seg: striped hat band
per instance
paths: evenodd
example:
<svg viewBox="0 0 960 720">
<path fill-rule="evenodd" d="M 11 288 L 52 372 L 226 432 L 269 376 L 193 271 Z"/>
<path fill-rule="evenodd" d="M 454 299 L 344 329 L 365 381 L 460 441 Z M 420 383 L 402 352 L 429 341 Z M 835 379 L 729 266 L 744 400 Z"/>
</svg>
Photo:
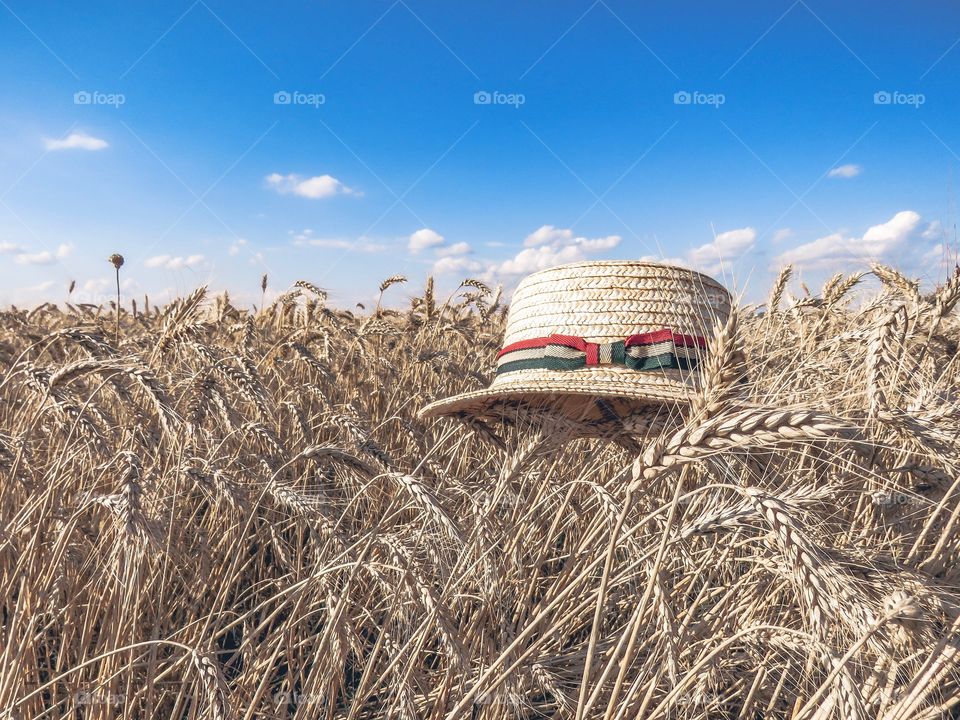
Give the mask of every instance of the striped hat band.
<svg viewBox="0 0 960 720">
<path fill-rule="evenodd" d="M 632 335 L 623 340 L 607 343 L 593 343 L 576 336 L 554 334 L 547 337 L 530 339 L 506 345 L 497 356 L 497 375 L 527 369 L 573 370 L 592 366 L 617 365 L 636 370 L 695 369 L 706 347 L 706 341 L 704 337 L 675 333 L 669 327 L 656 331 Z"/>
</svg>

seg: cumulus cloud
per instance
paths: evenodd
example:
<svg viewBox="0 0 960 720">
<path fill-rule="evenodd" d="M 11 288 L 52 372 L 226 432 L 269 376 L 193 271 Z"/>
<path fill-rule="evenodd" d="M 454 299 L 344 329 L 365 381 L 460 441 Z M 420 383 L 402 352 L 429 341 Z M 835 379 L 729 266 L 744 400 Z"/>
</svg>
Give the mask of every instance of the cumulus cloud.
<svg viewBox="0 0 960 720">
<path fill-rule="evenodd" d="M 239 254 L 242 248 L 248 245 L 248 241 L 242 238 L 238 238 L 229 246 L 228 251 L 229 256 L 235 256 Z"/>
<path fill-rule="evenodd" d="M 581 261 L 592 255 L 610 250 L 620 245 L 621 237 L 616 235 L 596 238 L 575 237 L 571 229 L 559 229 L 549 225 L 545 225 L 528 235 L 524 242 L 524 249 L 508 260 L 490 265 L 486 273 L 487 277 L 521 275 L 555 266 L 564 263 Z"/>
<path fill-rule="evenodd" d="M 835 178 L 843 178 L 845 179 L 852 178 L 858 175 L 862 172 L 862 167 L 855 164 L 845 164 L 831 169 L 828 173 L 828 177 Z"/>
<path fill-rule="evenodd" d="M 791 228 L 781 228 L 774 233 L 773 240 L 774 243 L 780 243 L 790 238 L 795 234 Z"/>
<path fill-rule="evenodd" d="M 682 257 L 667 257 L 645 256 L 639 259 L 695 268 L 711 274 L 721 273 L 724 265 L 732 263 L 739 259 L 753 249 L 757 236 L 756 230 L 750 226 L 718 233 L 712 242 L 701 245 L 690 250 Z"/>
<path fill-rule="evenodd" d="M 752 226 L 718 233 L 713 242 L 705 244 L 691 250 L 687 255 L 687 259 L 690 265 L 710 273 L 720 272 L 724 263 L 731 263 L 743 256 L 753 248 L 758 234 Z"/>
<path fill-rule="evenodd" d="M 435 261 L 432 267 L 432 273 L 436 275 L 450 274 L 456 272 L 481 272 L 484 268 L 484 264 L 471 258 L 460 255 L 450 255 L 441 257 Z"/>
<path fill-rule="evenodd" d="M 423 228 L 416 231 L 409 236 L 408 245 L 408 249 L 415 254 L 425 249 L 441 245 L 445 242 L 445 238 L 430 228 Z"/>
<path fill-rule="evenodd" d="M 891 257 L 894 252 L 901 248 L 905 240 L 914 234 L 921 221 L 920 215 L 910 209 L 896 213 L 888 222 L 872 226 L 860 237 L 850 237 L 838 232 L 788 250 L 776 258 L 776 263 L 781 265 L 790 263 L 799 269 L 814 269 L 834 266 L 838 264 L 859 263 L 869 260 L 880 260 Z"/>
<path fill-rule="evenodd" d="M 104 139 L 97 138 L 82 132 L 74 132 L 64 138 L 56 139 L 47 138 L 43 140 L 47 151 L 55 151 L 71 149 L 77 149 L 91 151 L 106 149 L 109 145 Z"/>
<path fill-rule="evenodd" d="M 866 252 L 879 257 L 885 255 L 900 245 L 916 228 L 920 222 L 920 215 L 913 211 L 901 211 L 885 223 L 873 226 L 864 234 L 861 242 Z"/>
<path fill-rule="evenodd" d="M 435 255 L 439 257 L 444 257 L 464 255 L 471 252 L 471 246 L 466 242 L 459 242 L 449 246 L 440 246 L 435 249 Z"/>
<path fill-rule="evenodd" d="M 433 264 L 432 269 L 433 274 L 440 275 L 461 272 L 480 273 L 486 269 L 488 264 L 471 257 L 472 249 L 468 242 L 459 242 L 448 246 L 436 246 L 433 253 L 437 259 Z"/>
<path fill-rule="evenodd" d="M 71 254 L 73 247 L 71 244 L 63 243 L 58 246 L 57 251 L 52 251 L 46 250 L 35 253 L 21 252 L 15 255 L 15 262 L 22 265 L 49 265 L 67 257 Z"/>
<path fill-rule="evenodd" d="M 0 254 L 22 253 L 23 249 L 22 247 L 13 243 L 7 242 L 0 242 Z"/>
<path fill-rule="evenodd" d="M 47 280 L 35 285 L 20 289 L 24 292 L 33 293 L 47 292 L 58 284 L 56 280 Z"/>
<path fill-rule="evenodd" d="M 83 291 L 92 293 L 109 289 L 110 281 L 106 278 L 87 279 L 81 286 Z"/>
<path fill-rule="evenodd" d="M 389 248 L 381 243 L 370 242 L 365 238 L 354 239 L 336 238 L 323 238 L 313 237 L 313 230 L 307 229 L 293 236 L 293 245 L 300 247 L 316 247 L 366 253 L 376 253 L 385 251 Z"/>
<path fill-rule="evenodd" d="M 922 237 L 929 240 L 938 239 L 942 239 L 944 236 L 943 226 L 939 220 L 934 220 L 929 223 L 922 233 Z"/>
<path fill-rule="evenodd" d="M 459 242 L 448 245 L 443 237 L 426 227 L 410 236 L 410 250 L 415 253 L 427 248 L 433 248 L 434 261 L 432 270 L 435 275 L 469 272 L 488 281 L 514 277 L 568 262 L 576 262 L 612 249 L 620 245 L 621 237 L 616 235 L 594 238 L 575 236 L 572 230 L 543 225 L 523 240 L 523 248 L 511 258 L 500 261 L 473 258 L 473 249 L 468 242 Z M 489 247 L 501 247 L 503 243 L 484 243 Z"/>
<path fill-rule="evenodd" d="M 944 243 L 937 243 L 923 254 L 920 261 L 920 265 L 925 275 L 931 275 L 948 272 L 952 274 L 957 266 L 960 262 L 960 255 L 957 250 Z"/>
<path fill-rule="evenodd" d="M 360 195 L 363 194 L 345 185 L 339 180 L 328 174 L 305 178 L 296 174 L 283 175 L 278 173 L 273 173 L 265 177 L 267 185 L 282 194 L 293 194 L 312 199 L 319 199 L 331 197 L 337 195 Z"/>
<path fill-rule="evenodd" d="M 183 256 L 159 255 L 148 258 L 143 265 L 149 268 L 161 268 L 171 270 L 178 270 L 193 267 L 198 265 L 204 261 L 204 256 L 201 254 L 193 254 L 195 255 Z"/>
</svg>

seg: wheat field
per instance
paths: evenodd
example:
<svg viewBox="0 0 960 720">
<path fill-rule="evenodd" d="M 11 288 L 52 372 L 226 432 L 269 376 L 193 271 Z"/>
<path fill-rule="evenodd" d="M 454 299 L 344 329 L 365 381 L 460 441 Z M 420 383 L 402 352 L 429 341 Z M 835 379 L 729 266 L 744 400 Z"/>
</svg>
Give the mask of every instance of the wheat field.
<svg viewBox="0 0 960 720">
<path fill-rule="evenodd" d="M 416 417 L 429 400 L 487 386 L 507 311 L 498 292 L 470 279 L 448 297 L 435 294 L 431 280 L 405 310 L 389 309 L 408 289 L 400 275 L 384 280 L 378 305 L 349 311 L 329 308 L 323 291 L 304 280 L 256 312 L 199 290 L 166 306 L 48 306 L 0 313 L 0 605 L 0 715 L 11 718 L 576 718 L 946 718 L 960 698 L 960 602 L 957 523 L 960 518 L 959 274 L 928 293 L 893 268 L 879 267 L 830 279 L 820 292 L 791 296 L 785 269 L 762 305 L 744 306 L 713 333 L 701 396 L 685 413 L 663 409 L 588 427 L 529 412 L 505 424 Z"/>
</svg>

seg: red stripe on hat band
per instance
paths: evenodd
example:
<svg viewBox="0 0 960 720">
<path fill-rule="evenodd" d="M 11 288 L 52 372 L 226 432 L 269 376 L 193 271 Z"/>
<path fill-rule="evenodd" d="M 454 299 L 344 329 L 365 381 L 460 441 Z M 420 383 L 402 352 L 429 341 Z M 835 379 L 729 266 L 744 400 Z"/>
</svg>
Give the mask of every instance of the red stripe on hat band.
<svg viewBox="0 0 960 720">
<path fill-rule="evenodd" d="M 506 354 L 514 351 L 545 347 L 548 342 L 548 338 L 537 338 L 528 340 L 516 342 L 504 347 L 498 354 L 498 358 Z"/>
<path fill-rule="evenodd" d="M 706 348 L 706 341 L 704 337 L 675 333 L 669 329 L 661 329 L 661 330 L 632 335 L 625 340 L 625 347 L 629 347 L 639 345 L 647 345 L 672 340 L 676 345 L 688 347 L 697 346 L 701 348 Z"/>
<path fill-rule="evenodd" d="M 599 344 L 593 343 L 586 343 L 585 352 L 586 357 L 585 359 L 586 365 L 591 366 L 599 365 L 599 351 L 600 347 Z"/>
<path fill-rule="evenodd" d="M 646 333 L 634 334 L 625 339 L 625 347 L 637 345 L 644 345 L 657 343 L 672 339 L 674 335 L 673 331 L 667 328 L 656 331 L 651 331 Z"/>
<path fill-rule="evenodd" d="M 583 352 L 587 352 L 588 343 L 580 337 L 555 334 L 548 337 L 542 338 L 537 338 L 516 342 L 504 347 L 499 353 L 497 357 L 499 358 L 506 354 L 514 351 L 546 347 L 548 345 L 559 345 L 569 347 Z"/>
<path fill-rule="evenodd" d="M 585 353 L 587 366 L 598 365 L 600 357 L 600 344 L 589 342 L 579 337 L 567 335 L 554 334 L 547 337 L 529 339 L 512 343 L 504 347 L 497 355 L 498 360 L 508 354 L 514 351 L 544 348 L 548 346 L 558 346 L 567 347 Z M 647 346 L 670 341 L 677 347 L 697 347 L 702 349 L 706 348 L 706 339 L 702 337 L 677 333 L 668 328 L 664 328 L 659 330 L 631 335 L 624 340 L 624 347 Z"/>
<path fill-rule="evenodd" d="M 554 334 L 547 338 L 548 344 L 555 345 L 560 345 L 573 348 L 583 352 L 588 352 L 588 347 L 592 344 L 579 337 L 559 334 Z"/>
</svg>

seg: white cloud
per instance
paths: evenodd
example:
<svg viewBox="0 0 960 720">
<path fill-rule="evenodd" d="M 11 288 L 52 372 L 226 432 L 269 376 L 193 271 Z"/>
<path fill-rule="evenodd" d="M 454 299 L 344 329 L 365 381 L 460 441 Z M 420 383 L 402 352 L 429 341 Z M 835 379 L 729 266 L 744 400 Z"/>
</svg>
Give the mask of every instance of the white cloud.
<svg viewBox="0 0 960 720">
<path fill-rule="evenodd" d="M 691 264 L 686 258 L 669 257 L 649 255 L 640 256 L 639 260 L 643 261 L 654 262 L 685 267 Z"/>
<path fill-rule="evenodd" d="M 960 262 L 960 258 L 956 250 L 942 243 L 938 243 L 923 254 L 920 261 L 920 266 L 925 274 L 934 274 L 934 272 L 942 272 L 947 271 L 952 273 Z"/>
<path fill-rule="evenodd" d="M 65 138 L 57 139 L 46 138 L 44 141 L 45 146 L 48 151 L 54 151 L 70 149 L 78 149 L 90 151 L 95 151 L 107 148 L 110 145 L 104 140 L 94 137 L 82 132 L 73 132 Z"/>
<path fill-rule="evenodd" d="M 15 262 L 22 265 L 49 265 L 67 257 L 71 254 L 73 247 L 71 244 L 61 243 L 55 252 L 47 251 L 43 251 L 35 253 L 20 252 L 15 257 Z"/>
<path fill-rule="evenodd" d="M 724 264 L 733 262 L 741 257 L 753 248 L 757 235 L 756 230 L 752 226 L 719 233 L 715 236 L 714 241 L 690 250 L 687 254 L 688 263 L 694 267 L 702 269 L 710 273 L 719 272 Z"/>
<path fill-rule="evenodd" d="M 694 268 L 710 274 L 715 274 L 723 271 L 723 266 L 735 262 L 753 249 L 757 238 L 757 231 L 750 226 L 718 233 L 713 241 L 691 249 L 682 257 L 671 257 L 643 256 L 641 260 L 656 262 Z"/>
<path fill-rule="evenodd" d="M 193 254 L 195 255 L 183 256 L 157 255 L 149 258 L 143 264 L 149 268 L 161 268 L 171 270 L 178 270 L 193 267 L 200 264 L 204 261 L 204 256 L 200 254 Z"/>
<path fill-rule="evenodd" d="M 942 224 L 939 220 L 934 220 L 929 223 L 922 233 L 922 237 L 929 240 L 938 239 L 942 239 L 944 235 Z"/>
<path fill-rule="evenodd" d="M 238 238 L 229 246 L 228 251 L 229 256 L 235 256 L 239 254 L 241 249 L 242 248 L 248 245 L 248 241 L 242 238 Z"/>
<path fill-rule="evenodd" d="M 105 278 L 97 278 L 95 279 L 90 279 L 84 282 L 82 286 L 82 289 L 87 292 L 96 292 L 106 290 L 110 285 L 110 281 Z"/>
<path fill-rule="evenodd" d="M 549 225 L 545 225 L 529 235 L 524 241 L 524 249 L 508 260 L 492 264 L 485 273 L 488 277 L 526 274 L 565 263 L 585 260 L 589 255 L 600 253 L 618 247 L 622 237 L 614 235 L 596 238 L 575 237 L 571 229 L 559 229 Z"/>
<path fill-rule="evenodd" d="M 435 261 L 432 268 L 432 273 L 436 275 L 441 275 L 456 272 L 478 272 L 484 269 L 483 264 L 470 258 L 461 255 L 459 256 L 444 256 Z"/>
<path fill-rule="evenodd" d="M 789 228 L 781 228 L 774 233 L 773 240 L 774 243 L 779 243 L 791 238 L 794 234 L 793 230 Z"/>
<path fill-rule="evenodd" d="M 487 280 L 498 280 L 504 276 L 517 276 L 569 262 L 581 261 L 592 255 L 601 253 L 617 247 L 621 241 L 620 236 L 590 238 L 575 236 L 571 229 L 560 229 L 545 224 L 526 237 L 523 243 L 524 248 L 511 258 L 501 261 L 482 260 L 471 257 L 473 250 L 470 244 L 464 241 L 445 246 L 445 239 L 434 231 L 424 228 L 410 236 L 410 250 L 415 253 L 426 248 L 434 248 L 435 261 L 431 271 L 437 275 L 459 272 L 469 272 Z M 499 247 L 504 243 L 484 243 L 488 246 Z"/>
<path fill-rule="evenodd" d="M 828 177 L 835 178 L 842 178 L 846 179 L 855 177 L 862 172 L 862 167 L 855 164 L 845 164 L 831 169 L 828 173 Z"/>
<path fill-rule="evenodd" d="M 860 237 L 847 237 L 840 233 L 834 233 L 786 251 L 776 258 L 776 265 L 792 264 L 799 269 L 812 269 L 833 266 L 838 264 L 861 263 L 870 260 L 879 260 L 890 257 L 915 231 L 920 223 L 921 218 L 916 212 L 908 210 L 899 212 L 886 222 L 871 227 Z"/>
<path fill-rule="evenodd" d="M 873 226 L 863 235 L 862 244 L 869 253 L 880 257 L 894 249 L 916 229 L 921 219 L 918 213 L 911 211 L 901 211 L 885 223 Z"/>
<path fill-rule="evenodd" d="M 445 242 L 445 238 L 430 228 L 423 228 L 416 231 L 409 236 L 408 249 L 415 254 L 424 249 L 441 245 Z"/>
<path fill-rule="evenodd" d="M 314 238 L 303 244 L 315 247 L 329 248 L 368 253 L 382 252 L 386 250 L 386 246 L 381 244 L 367 242 L 362 240 L 351 240 L 339 238 Z"/>
<path fill-rule="evenodd" d="M 328 174 L 306 178 L 296 174 L 282 175 L 278 173 L 272 173 L 266 177 L 267 184 L 281 194 L 291 193 L 303 197 L 314 199 L 320 199 L 340 195 L 362 195 L 362 193 L 346 186 L 339 180 Z"/>
<path fill-rule="evenodd" d="M 321 238 L 313 237 L 313 230 L 307 229 L 293 236 L 293 245 L 300 247 L 318 247 L 365 253 L 375 253 L 382 252 L 388 249 L 386 245 L 369 241 L 365 238 L 360 238 L 355 240 L 342 238 Z"/>
<path fill-rule="evenodd" d="M 845 238 L 839 233 L 833 233 L 784 252 L 777 257 L 775 264 L 780 265 L 792 264 L 799 269 L 807 269 L 827 266 L 835 262 L 842 262 L 850 259 L 851 252 L 847 247 Z"/>
<path fill-rule="evenodd" d="M 571 229 L 558 229 L 550 225 L 544 225 L 526 237 L 523 242 L 524 247 L 535 247 L 556 242 L 565 242 L 572 238 L 573 234 Z"/>
<path fill-rule="evenodd" d="M 432 274 L 441 275 L 456 272 L 465 272 L 477 273 L 483 271 L 485 267 L 484 263 L 467 256 L 472 252 L 471 246 L 465 242 L 460 242 L 449 246 L 436 247 L 434 253 L 437 258 L 432 267 Z"/>
<path fill-rule="evenodd" d="M 21 253 L 23 252 L 23 248 L 20 246 L 12 243 L 6 242 L 0 242 L 0 254 Z"/>
<path fill-rule="evenodd" d="M 463 255 L 467 254 L 471 252 L 471 246 L 466 242 L 460 242 L 449 246 L 436 248 L 435 253 L 436 257 L 445 257 Z"/>
</svg>

